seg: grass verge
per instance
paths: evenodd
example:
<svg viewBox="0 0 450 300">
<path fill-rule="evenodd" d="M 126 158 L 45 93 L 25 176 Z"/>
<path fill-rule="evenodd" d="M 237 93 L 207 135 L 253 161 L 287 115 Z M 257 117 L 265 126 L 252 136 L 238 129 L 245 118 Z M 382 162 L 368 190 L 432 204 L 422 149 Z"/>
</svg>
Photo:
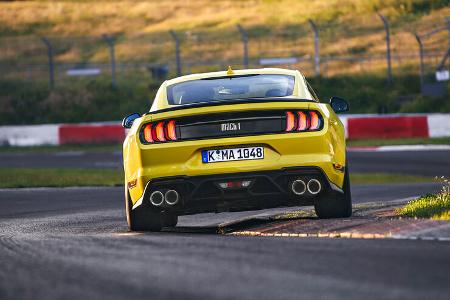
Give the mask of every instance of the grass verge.
<svg viewBox="0 0 450 300">
<path fill-rule="evenodd" d="M 124 181 L 122 170 L 99 169 L 63 168 L 0 168 L 0 188 L 48 187 L 90 186 L 117 186 L 122 185 Z M 377 184 L 423 182 L 429 182 L 433 180 L 427 177 L 411 176 L 407 175 L 375 173 L 363 174 L 355 173 L 350 175 L 352 184 Z"/>
<path fill-rule="evenodd" d="M 411 201 L 405 206 L 397 210 L 398 214 L 403 216 L 421 218 L 429 218 L 439 220 L 450 220 L 450 185 L 448 180 L 442 177 L 440 179 L 443 184 L 442 190 L 436 194 L 431 194 L 423 196 L 415 200 Z"/>
<path fill-rule="evenodd" d="M 13 188 L 36 187 L 58 187 L 81 186 L 113 186 L 122 185 L 124 181 L 123 177 L 123 173 L 121 170 L 99 169 L 59 168 L 0 168 L 0 188 Z"/>
<path fill-rule="evenodd" d="M 396 139 L 382 139 L 360 140 L 347 140 L 347 146 L 350 147 L 380 146 L 393 145 L 429 145 L 427 144 L 434 145 L 450 145 L 450 137 L 441 137 L 439 138 L 418 138 Z"/>
<path fill-rule="evenodd" d="M 402 183 L 415 183 L 432 182 L 433 178 L 421 176 L 411 175 L 398 174 L 386 173 L 350 173 L 350 179 L 352 184 L 379 184 Z"/>
</svg>

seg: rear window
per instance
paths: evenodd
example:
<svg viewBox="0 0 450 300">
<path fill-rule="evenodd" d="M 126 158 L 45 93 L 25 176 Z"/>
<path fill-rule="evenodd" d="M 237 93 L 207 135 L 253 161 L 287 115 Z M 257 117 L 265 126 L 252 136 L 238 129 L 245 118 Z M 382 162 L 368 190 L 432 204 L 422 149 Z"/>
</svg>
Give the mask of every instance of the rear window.
<svg viewBox="0 0 450 300">
<path fill-rule="evenodd" d="M 168 86 L 167 88 L 168 102 L 171 105 L 179 105 L 203 102 L 210 102 L 222 100 L 227 100 L 251 98 L 267 98 L 291 96 L 293 92 L 295 79 L 294 76 L 287 75 L 267 74 L 257 74 L 255 75 L 233 76 L 210 78 L 188 81 Z"/>
</svg>

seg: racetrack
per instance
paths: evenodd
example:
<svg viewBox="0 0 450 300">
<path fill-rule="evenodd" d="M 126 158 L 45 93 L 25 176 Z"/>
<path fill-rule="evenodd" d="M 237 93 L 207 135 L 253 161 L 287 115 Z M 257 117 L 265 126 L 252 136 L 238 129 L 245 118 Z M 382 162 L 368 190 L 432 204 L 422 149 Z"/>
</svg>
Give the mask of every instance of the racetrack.
<svg viewBox="0 0 450 300">
<path fill-rule="evenodd" d="M 184 299 L 290 299 L 309 298 L 322 299 L 437 298 L 447 299 L 450 292 L 448 281 L 448 270 L 450 266 L 450 242 L 431 240 L 372 240 L 316 238 L 247 237 L 215 234 L 217 225 L 253 216 L 272 214 L 299 208 L 283 208 L 261 211 L 197 215 L 180 217 L 179 229 L 157 233 L 131 233 L 127 231 L 123 207 L 123 187 L 98 188 L 41 188 L 0 190 L 0 299 L 96 299 L 151 298 L 172 299 L 176 297 Z M 365 153 L 350 157 L 353 170 L 378 167 L 382 163 L 388 169 L 397 165 L 399 172 L 410 172 L 413 166 L 419 174 L 429 174 L 440 171 L 448 171 L 448 159 L 445 153 L 419 154 L 410 157 L 410 162 L 406 164 L 401 155 L 392 161 L 387 161 L 376 153 Z M 363 203 L 371 201 L 392 201 L 439 190 L 439 184 L 431 183 L 414 184 L 352 185 L 353 203 Z M 120 168 L 120 152 L 109 156 L 81 155 L 63 155 L 61 160 L 32 159 L 33 155 L 24 155 L 22 160 L 36 167 L 50 166 L 44 162 L 52 161 L 64 166 L 85 167 L 100 162 L 114 168 Z M 442 167 L 437 165 L 430 162 L 440 159 Z M 9 161 L 0 155 L 1 163 Z"/>
<path fill-rule="evenodd" d="M 396 151 L 382 152 L 360 151 L 352 151 L 348 152 L 348 158 L 350 167 L 352 172 L 365 173 L 397 173 L 414 175 L 433 176 L 445 176 L 450 177 L 450 150 L 430 150 L 428 151 Z M 0 165 L 3 167 L 65 167 L 88 168 L 122 168 L 122 155 L 120 151 L 108 152 L 62 151 L 64 152 L 57 152 L 41 153 L 35 152 L 0 152 Z"/>
<path fill-rule="evenodd" d="M 122 187 L 112 188 L 20 189 L 0 191 L 0 264 L 0 299 L 104 298 L 113 299 L 145 297 L 196 299 L 231 299 L 340 298 L 344 299 L 414 298 L 445 298 L 450 291 L 447 275 L 450 264 L 450 243 L 433 241 L 294 238 L 262 238 L 215 235 L 207 228 L 222 222 L 263 213 L 272 213 L 286 209 L 237 213 L 205 214 L 181 217 L 179 225 L 184 229 L 179 232 L 136 234 L 127 232 L 123 210 Z M 394 194 L 408 190 L 408 186 L 395 184 L 388 187 L 366 185 L 353 187 L 354 202 L 366 202 L 372 200 L 375 194 L 386 201 L 394 200 Z M 439 187 L 434 184 L 417 184 L 406 196 Z"/>
</svg>

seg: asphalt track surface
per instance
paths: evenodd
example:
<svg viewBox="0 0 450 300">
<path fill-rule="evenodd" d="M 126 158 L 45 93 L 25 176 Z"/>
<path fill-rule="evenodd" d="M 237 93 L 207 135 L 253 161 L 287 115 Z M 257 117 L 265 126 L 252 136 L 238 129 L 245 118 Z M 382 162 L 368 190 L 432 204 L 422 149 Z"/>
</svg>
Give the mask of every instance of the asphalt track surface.
<svg viewBox="0 0 450 300">
<path fill-rule="evenodd" d="M 127 231 L 123 210 L 122 187 L 110 188 L 85 188 L 0 190 L 0 299 L 134 299 L 138 298 L 175 299 L 383 299 L 446 299 L 450 293 L 448 282 L 448 270 L 450 266 L 450 243 L 434 241 L 337 239 L 321 238 L 272 238 L 217 235 L 208 230 L 208 226 L 248 216 L 287 210 L 283 209 L 236 213 L 204 214 L 180 217 L 180 230 L 157 233 L 131 233 Z M 372 185 L 352 186 L 354 202 L 372 201 L 376 195 L 385 201 L 394 200 L 394 194 L 404 190 L 406 185 L 395 184 L 387 186 Z M 411 190 L 407 196 L 439 188 L 432 184 L 410 185 Z"/>
<path fill-rule="evenodd" d="M 403 151 L 373 152 L 365 151 L 348 153 L 349 166 L 352 172 L 365 173 L 391 173 L 410 174 L 428 176 L 445 176 L 450 177 L 450 150 L 430 150 L 428 151 Z M 120 151 L 103 153 L 97 152 L 69 151 L 59 152 L 42 153 L 30 152 L 16 153 L 0 152 L 0 166 L 5 167 L 62 167 L 91 168 L 122 168 L 122 155 Z"/>
<path fill-rule="evenodd" d="M 205 214 L 180 217 L 178 229 L 159 233 L 131 233 L 127 230 L 123 208 L 123 191 L 121 187 L 108 188 L 18 189 L 0 190 L 0 299 L 129 299 L 143 298 L 166 299 L 316 299 L 448 299 L 450 288 L 448 284 L 448 271 L 450 267 L 450 242 L 426 240 L 377 240 L 310 238 L 253 237 L 218 235 L 211 230 L 218 224 L 257 215 L 272 214 L 299 208 L 282 208 L 271 210 L 233 213 Z M 353 152 L 349 156 L 352 172 L 391 172 L 434 176 L 448 174 L 449 152 L 445 151 L 394 153 Z M 42 155 L 26 153 L 0 154 L 0 166 L 5 167 L 76 167 L 121 168 L 120 153 L 99 153 L 67 152 Z M 420 195 L 439 190 L 439 184 L 423 183 L 419 184 L 352 185 L 353 202 L 388 201 Z"/>
</svg>

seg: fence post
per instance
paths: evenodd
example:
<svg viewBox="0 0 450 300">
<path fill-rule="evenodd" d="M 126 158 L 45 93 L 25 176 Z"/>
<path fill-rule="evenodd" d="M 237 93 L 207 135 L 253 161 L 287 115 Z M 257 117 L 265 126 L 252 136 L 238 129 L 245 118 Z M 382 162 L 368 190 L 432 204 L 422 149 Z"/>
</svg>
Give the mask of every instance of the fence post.
<svg viewBox="0 0 450 300">
<path fill-rule="evenodd" d="M 181 62 L 180 53 L 180 40 L 177 34 L 172 30 L 169 31 L 169 32 L 175 43 L 176 64 L 177 76 L 181 76 L 182 74 Z"/>
<path fill-rule="evenodd" d="M 390 26 L 388 21 L 386 17 L 379 13 L 377 13 L 384 25 L 385 30 L 386 34 L 385 38 L 386 40 L 386 51 L 387 69 L 388 83 L 391 84 L 392 82 L 392 74 L 391 59 L 390 40 Z"/>
<path fill-rule="evenodd" d="M 248 69 L 249 68 L 248 49 L 248 34 L 246 30 L 239 24 L 236 24 L 237 28 L 239 31 L 241 36 L 241 40 L 243 44 L 243 62 L 244 68 Z"/>
<path fill-rule="evenodd" d="M 448 33 L 448 49 L 450 49 L 450 17 L 446 17 L 445 19 L 446 23 L 446 25 Z"/>
<path fill-rule="evenodd" d="M 319 35 L 318 28 L 314 21 L 310 19 L 308 21 L 311 26 L 314 33 L 314 58 L 315 72 L 316 76 L 320 76 L 320 62 L 319 43 Z"/>
<path fill-rule="evenodd" d="M 112 85 L 113 87 L 117 87 L 116 76 L 116 68 L 115 53 L 115 49 L 114 38 L 106 34 L 103 34 L 102 37 L 105 41 L 109 48 L 110 55 L 111 73 L 112 81 Z"/>
<path fill-rule="evenodd" d="M 448 46 L 446 52 L 446 53 L 440 62 L 437 68 L 438 71 L 444 70 L 445 65 L 447 60 L 450 55 L 450 18 L 447 17 L 445 18 L 446 22 L 446 26 L 448 33 Z"/>
<path fill-rule="evenodd" d="M 48 59 L 49 77 L 49 86 L 51 90 L 54 86 L 54 68 L 53 51 L 53 47 L 49 39 L 45 37 L 42 37 L 41 39 L 46 46 L 47 48 Z"/>
<path fill-rule="evenodd" d="M 423 91 L 424 79 L 424 73 L 423 54 L 423 45 L 419 35 L 416 33 L 414 33 L 416 39 L 419 45 L 420 64 L 420 82 L 421 92 Z"/>
</svg>

